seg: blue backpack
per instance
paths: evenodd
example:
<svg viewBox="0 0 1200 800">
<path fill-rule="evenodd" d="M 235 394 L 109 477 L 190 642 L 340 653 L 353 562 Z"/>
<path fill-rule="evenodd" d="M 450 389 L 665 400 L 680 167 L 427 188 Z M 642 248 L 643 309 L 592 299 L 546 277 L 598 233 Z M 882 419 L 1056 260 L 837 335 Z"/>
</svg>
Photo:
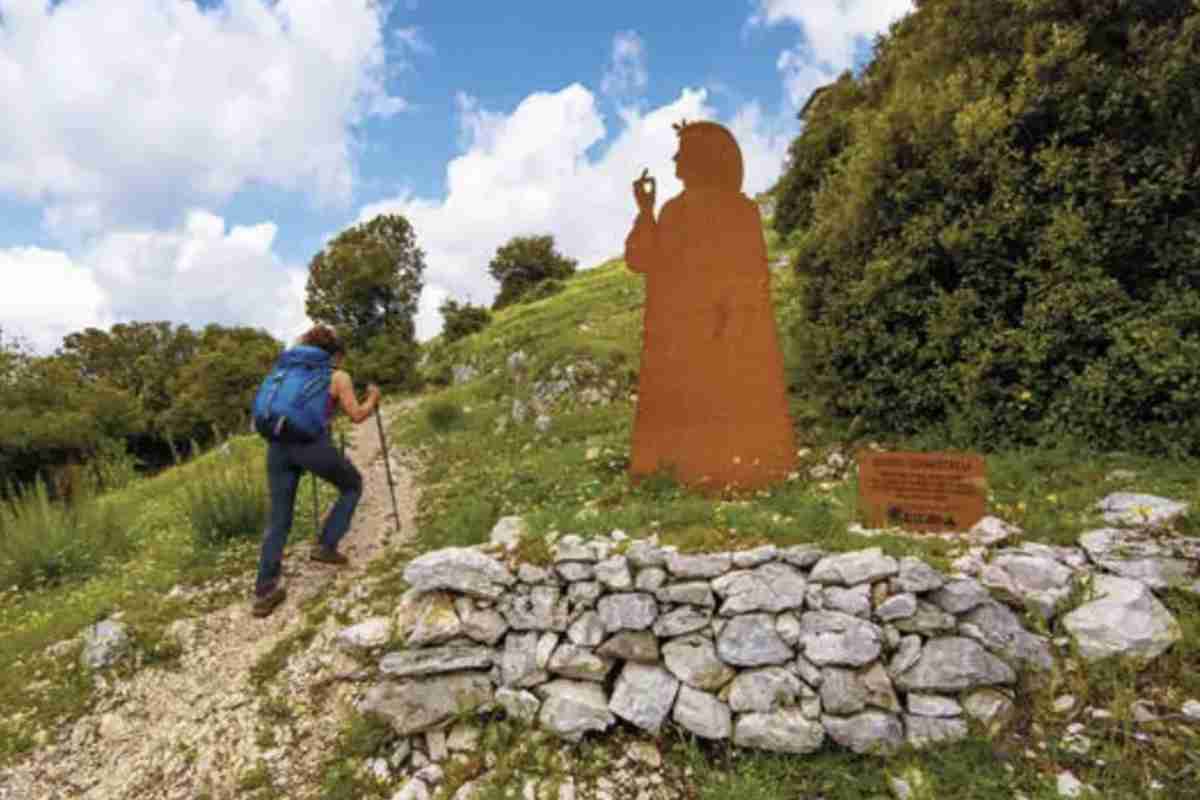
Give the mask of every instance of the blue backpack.
<svg viewBox="0 0 1200 800">
<path fill-rule="evenodd" d="M 253 428 L 268 441 L 295 443 L 308 443 L 318 438 L 327 430 L 329 391 L 332 373 L 332 358 L 323 348 L 301 345 L 284 352 L 260 385 L 252 405 Z"/>
</svg>

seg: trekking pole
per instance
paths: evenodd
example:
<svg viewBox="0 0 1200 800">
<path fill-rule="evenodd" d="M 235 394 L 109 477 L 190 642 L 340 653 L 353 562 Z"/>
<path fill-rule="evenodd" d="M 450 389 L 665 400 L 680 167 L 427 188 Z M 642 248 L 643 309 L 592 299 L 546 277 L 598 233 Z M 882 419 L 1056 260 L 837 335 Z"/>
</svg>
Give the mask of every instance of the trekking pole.
<svg viewBox="0 0 1200 800">
<path fill-rule="evenodd" d="M 317 475 L 312 472 L 312 489 L 314 516 L 314 531 L 318 541 L 320 541 L 321 532 L 320 530 L 319 505 Z"/>
<path fill-rule="evenodd" d="M 390 462 L 384 430 L 382 423 L 381 416 L 377 407 L 375 414 L 385 467 L 389 488 L 397 532 L 399 532 L 400 526 L 400 520 L 395 495 L 393 477 L 390 468 Z"/>
</svg>

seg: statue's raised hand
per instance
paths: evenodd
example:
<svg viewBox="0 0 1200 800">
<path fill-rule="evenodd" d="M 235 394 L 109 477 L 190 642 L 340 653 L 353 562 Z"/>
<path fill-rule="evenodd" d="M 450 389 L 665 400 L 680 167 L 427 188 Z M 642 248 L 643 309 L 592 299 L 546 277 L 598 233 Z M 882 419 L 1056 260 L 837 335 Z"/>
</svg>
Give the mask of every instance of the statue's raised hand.
<svg viewBox="0 0 1200 800">
<path fill-rule="evenodd" d="M 653 214 L 656 194 L 656 180 L 648 174 L 648 168 L 646 168 L 640 177 L 633 182 L 634 197 L 640 213 Z"/>
</svg>

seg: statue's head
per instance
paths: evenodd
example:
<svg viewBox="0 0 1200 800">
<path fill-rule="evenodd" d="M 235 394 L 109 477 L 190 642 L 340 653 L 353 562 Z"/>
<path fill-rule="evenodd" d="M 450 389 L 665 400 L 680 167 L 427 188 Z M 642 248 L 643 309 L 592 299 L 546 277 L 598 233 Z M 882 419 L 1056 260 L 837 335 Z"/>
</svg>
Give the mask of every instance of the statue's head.
<svg viewBox="0 0 1200 800">
<path fill-rule="evenodd" d="M 720 124 L 709 122 L 684 122 L 673 125 L 679 138 L 679 149 L 674 159 L 676 163 L 676 176 L 682 180 L 687 188 L 713 188 L 733 192 L 740 192 L 744 175 L 744 166 L 739 146 L 730 131 Z"/>
</svg>

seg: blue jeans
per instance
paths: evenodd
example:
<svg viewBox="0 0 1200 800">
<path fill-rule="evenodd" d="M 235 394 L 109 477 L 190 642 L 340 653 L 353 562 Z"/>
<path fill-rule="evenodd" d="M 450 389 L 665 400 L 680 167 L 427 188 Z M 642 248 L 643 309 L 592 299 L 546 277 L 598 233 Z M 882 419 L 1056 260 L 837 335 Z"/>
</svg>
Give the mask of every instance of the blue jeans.
<svg viewBox="0 0 1200 800">
<path fill-rule="evenodd" d="M 255 592 L 263 596 L 272 590 L 281 572 L 283 551 L 292 526 L 295 500 L 301 478 L 305 472 L 310 472 L 336 486 L 341 492 L 327 517 L 319 542 L 328 549 L 333 551 L 349 529 L 352 517 L 362 493 L 362 478 L 356 467 L 338 452 L 329 436 L 304 444 L 272 442 L 268 445 L 267 472 L 271 506 L 269 522 L 262 545 Z"/>
</svg>

